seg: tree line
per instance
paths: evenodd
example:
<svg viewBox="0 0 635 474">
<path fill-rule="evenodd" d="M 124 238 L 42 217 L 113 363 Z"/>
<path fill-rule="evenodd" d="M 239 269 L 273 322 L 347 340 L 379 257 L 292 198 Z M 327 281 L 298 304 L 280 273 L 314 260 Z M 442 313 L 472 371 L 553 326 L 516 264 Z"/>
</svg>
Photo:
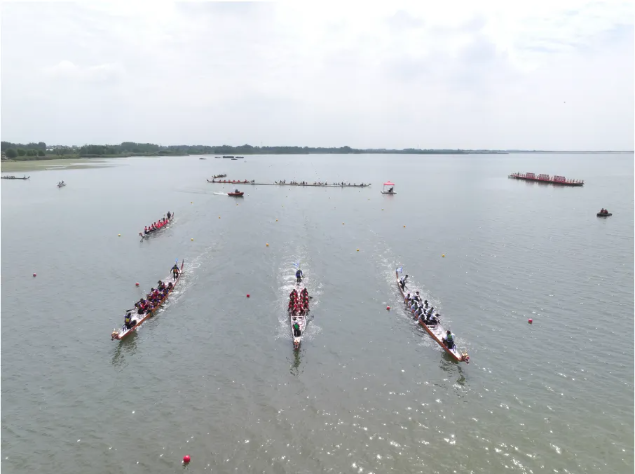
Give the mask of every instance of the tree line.
<svg viewBox="0 0 635 474">
<path fill-rule="evenodd" d="M 89 157 L 136 156 L 174 156 L 208 154 L 226 155 L 281 154 L 413 154 L 461 154 L 484 153 L 504 153 L 504 152 L 485 150 L 435 149 L 422 149 L 408 148 L 399 150 L 395 149 L 356 149 L 348 146 L 338 147 L 260 146 L 243 145 L 239 146 L 223 145 L 219 146 L 197 145 L 175 145 L 165 146 L 148 143 L 125 142 L 113 145 L 106 145 L 88 144 L 80 147 L 74 146 L 55 146 L 48 148 L 44 142 L 21 144 L 2 141 L 2 150 L 8 158 L 54 155 L 61 157 Z"/>
</svg>

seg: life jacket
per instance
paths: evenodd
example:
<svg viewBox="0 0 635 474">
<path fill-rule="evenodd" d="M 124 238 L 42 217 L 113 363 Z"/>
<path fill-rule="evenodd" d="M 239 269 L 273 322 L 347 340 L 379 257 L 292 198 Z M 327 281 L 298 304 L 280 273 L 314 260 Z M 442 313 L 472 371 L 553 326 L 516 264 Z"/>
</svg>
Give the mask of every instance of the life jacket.
<svg viewBox="0 0 635 474">
<path fill-rule="evenodd" d="M 128 324 L 131 322 L 131 317 L 128 313 L 125 317 L 125 323 Z"/>
</svg>

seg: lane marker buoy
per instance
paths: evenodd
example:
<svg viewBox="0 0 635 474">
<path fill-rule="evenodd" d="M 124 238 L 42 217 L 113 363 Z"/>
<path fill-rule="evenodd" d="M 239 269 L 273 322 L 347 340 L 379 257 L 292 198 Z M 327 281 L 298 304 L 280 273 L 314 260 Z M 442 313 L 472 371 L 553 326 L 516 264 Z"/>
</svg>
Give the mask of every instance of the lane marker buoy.
<svg viewBox="0 0 635 474">
<path fill-rule="evenodd" d="M 391 308 L 392 307 L 388 306 L 385 308 L 389 311 Z"/>
<path fill-rule="evenodd" d="M 121 237 L 121 234 L 118 234 L 118 237 Z"/>
<path fill-rule="evenodd" d="M 138 287 L 139 285 L 138 281 L 137 283 L 136 281 L 135 286 Z"/>
<path fill-rule="evenodd" d="M 269 245 L 267 242 L 266 244 L 267 248 Z"/>
<path fill-rule="evenodd" d="M 33 273 L 33 277 L 36 277 L 38 275 L 35 273 Z"/>
<path fill-rule="evenodd" d="M 443 259 L 445 256 L 445 254 L 442 254 Z"/>
<path fill-rule="evenodd" d="M 192 241 L 195 239 L 191 238 L 191 242 Z"/>
<path fill-rule="evenodd" d="M 250 294 L 247 294 L 246 297 L 249 298 L 250 298 Z"/>
<path fill-rule="evenodd" d="M 533 324 L 533 319 L 529 319 L 528 322 L 529 324 Z"/>
<path fill-rule="evenodd" d="M 183 458 L 183 463 L 187 464 L 188 463 L 189 463 L 191 459 L 189 455 L 185 455 Z"/>
</svg>

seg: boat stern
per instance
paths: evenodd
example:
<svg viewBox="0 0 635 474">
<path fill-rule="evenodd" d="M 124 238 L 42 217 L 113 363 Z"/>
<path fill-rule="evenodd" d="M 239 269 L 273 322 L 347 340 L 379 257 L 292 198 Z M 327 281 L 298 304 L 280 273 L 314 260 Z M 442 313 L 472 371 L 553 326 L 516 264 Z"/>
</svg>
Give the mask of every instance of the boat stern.
<svg viewBox="0 0 635 474">
<path fill-rule="evenodd" d="M 466 362 L 464 363 L 469 364 L 470 357 L 466 349 L 461 349 L 461 361 Z"/>
<path fill-rule="evenodd" d="M 111 336 L 111 340 L 119 340 L 121 339 L 119 331 L 116 328 L 112 330 Z"/>
</svg>

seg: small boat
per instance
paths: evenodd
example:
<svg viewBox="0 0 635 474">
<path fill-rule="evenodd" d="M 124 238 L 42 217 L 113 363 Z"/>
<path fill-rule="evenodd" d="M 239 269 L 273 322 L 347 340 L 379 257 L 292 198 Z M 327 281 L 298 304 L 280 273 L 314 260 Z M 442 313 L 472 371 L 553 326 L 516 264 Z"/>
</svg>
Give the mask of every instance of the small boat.
<svg viewBox="0 0 635 474">
<path fill-rule="evenodd" d="M 238 159 L 236 158 L 231 158 L 232 161 L 236 161 Z"/>
<path fill-rule="evenodd" d="M 382 189 L 381 194 L 394 195 L 398 193 L 394 192 L 394 188 L 395 184 L 389 181 L 388 181 L 383 184 L 383 188 Z"/>
<path fill-rule="evenodd" d="M 455 343 L 454 347 L 450 349 L 442 342 L 446 334 L 446 330 L 442 326 L 440 321 L 435 325 L 426 325 L 420 317 L 418 323 L 425 329 L 425 330 L 444 350 L 448 354 L 457 362 L 464 362 L 469 363 L 469 356 L 466 350 L 464 349 L 460 351 Z M 399 270 L 396 270 L 397 285 L 405 303 L 406 301 L 406 295 L 400 284 L 399 277 Z M 412 313 L 408 307 L 406 309 Z"/>
<path fill-rule="evenodd" d="M 65 184 L 62 180 L 61 182 L 57 184 L 58 188 L 60 188 L 66 186 L 66 182 Z"/>
<path fill-rule="evenodd" d="M 181 278 L 183 270 L 184 260 L 181 265 L 178 276 L 175 281 L 171 270 L 170 274 L 164 281 L 173 283 L 173 287 L 157 304 L 152 310 L 142 314 L 135 313 L 131 319 L 132 325 L 129 329 L 124 326 L 121 328 L 114 328 L 111 334 L 111 340 L 120 340 L 132 333 L 147 319 L 155 315 L 168 298 L 171 293 L 173 292 Z M 131 310 L 132 311 L 136 311 L 136 307 Z"/>
<path fill-rule="evenodd" d="M 237 156 L 234 158 L 239 159 L 244 159 L 244 157 L 242 156 Z"/>
<path fill-rule="evenodd" d="M 288 311 L 289 315 L 290 326 L 294 349 L 297 350 L 299 349 L 304 335 L 307 323 L 307 317 L 311 310 L 307 308 L 304 315 L 296 314 L 292 311 Z M 299 299 L 301 294 L 305 288 L 302 281 L 298 282 L 300 283 L 296 283 L 295 289 L 298 294 Z M 299 333 L 296 334 L 293 326 L 296 322 L 299 327 Z"/>
<path fill-rule="evenodd" d="M 235 157 L 231 155 L 224 155 L 223 158 L 226 159 L 232 159 Z"/>
<path fill-rule="evenodd" d="M 26 180 L 30 178 L 30 176 L 26 177 L 7 176 L 3 176 L 0 178 L 4 179 L 19 180 Z"/>
<path fill-rule="evenodd" d="M 198 159 L 202 160 L 206 160 L 206 158 L 205 157 L 201 157 Z"/>
<path fill-rule="evenodd" d="M 218 159 L 223 158 L 220 156 L 216 156 L 213 158 Z"/>
<path fill-rule="evenodd" d="M 166 228 L 167 228 L 168 224 L 173 220 L 175 214 L 171 213 L 170 217 L 168 219 L 167 223 L 158 229 L 152 230 L 151 229 L 148 233 L 140 232 L 139 235 L 141 237 L 141 241 L 145 240 L 150 238 L 150 236 L 154 235 L 158 232 Z"/>
<path fill-rule="evenodd" d="M 609 211 L 603 212 L 601 211 L 597 213 L 597 217 L 607 217 L 612 216 L 612 213 L 607 212 Z"/>
<path fill-rule="evenodd" d="M 245 192 L 241 192 L 237 189 L 234 190 L 236 191 L 229 193 L 228 192 L 228 196 L 235 197 L 243 197 L 244 193 Z"/>
</svg>

